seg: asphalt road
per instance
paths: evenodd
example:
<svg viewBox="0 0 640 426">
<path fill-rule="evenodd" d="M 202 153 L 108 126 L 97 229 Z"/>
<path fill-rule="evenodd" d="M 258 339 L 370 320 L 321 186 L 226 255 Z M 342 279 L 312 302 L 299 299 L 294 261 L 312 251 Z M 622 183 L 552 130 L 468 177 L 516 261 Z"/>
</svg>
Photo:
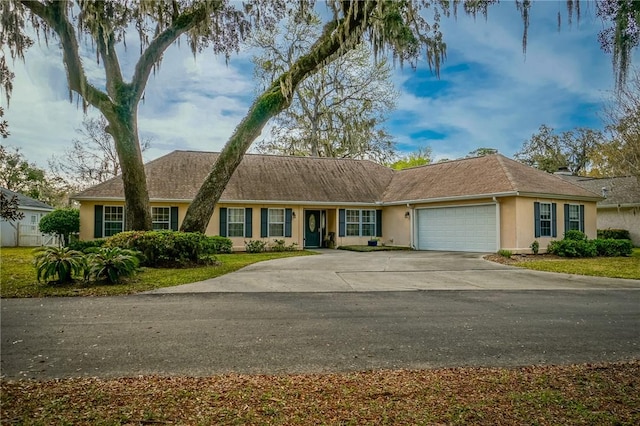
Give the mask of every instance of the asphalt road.
<svg viewBox="0 0 640 426">
<path fill-rule="evenodd" d="M 356 293 L 214 293 L 151 295 L 91 298 L 1 299 L 1 374 L 4 379 L 25 378 L 59 378 L 83 376 L 115 377 L 153 374 L 168 375 L 209 375 L 229 372 L 274 374 L 408 368 L 412 369 L 457 366 L 512 366 L 538 364 L 559 364 L 640 359 L 640 290 L 574 290 L 360 292 Z"/>
</svg>

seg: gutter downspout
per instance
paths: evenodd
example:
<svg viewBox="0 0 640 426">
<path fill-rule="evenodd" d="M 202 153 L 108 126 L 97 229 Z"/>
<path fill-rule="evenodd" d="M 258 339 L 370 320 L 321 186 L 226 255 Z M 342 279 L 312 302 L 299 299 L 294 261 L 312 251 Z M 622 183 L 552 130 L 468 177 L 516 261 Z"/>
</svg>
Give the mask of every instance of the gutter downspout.
<svg viewBox="0 0 640 426">
<path fill-rule="evenodd" d="M 416 249 L 414 242 L 415 238 L 414 237 L 414 227 L 415 229 L 414 222 L 414 209 L 412 205 L 408 203 L 406 205 L 409 210 L 410 218 L 409 216 L 410 224 L 410 248 L 414 250 Z"/>
<path fill-rule="evenodd" d="M 501 230 L 500 203 L 497 198 L 494 195 L 493 200 L 496 205 L 496 246 L 497 244 L 496 252 L 500 250 L 501 248 Z"/>
</svg>

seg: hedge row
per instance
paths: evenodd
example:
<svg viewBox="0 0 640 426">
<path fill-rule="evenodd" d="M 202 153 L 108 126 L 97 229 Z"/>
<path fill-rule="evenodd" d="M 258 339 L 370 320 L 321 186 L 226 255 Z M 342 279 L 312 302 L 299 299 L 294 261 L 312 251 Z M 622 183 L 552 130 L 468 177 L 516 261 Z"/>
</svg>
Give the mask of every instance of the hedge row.
<svg viewBox="0 0 640 426">
<path fill-rule="evenodd" d="M 564 257 L 587 257 L 604 256 L 608 257 L 627 256 L 632 255 L 633 245 L 629 239 L 602 239 L 588 240 L 585 234 L 579 231 L 568 231 L 563 240 L 553 241 L 548 245 L 547 252 L 553 254 Z"/>
<path fill-rule="evenodd" d="M 223 253 L 231 253 L 233 244 L 229 238 L 217 236 L 206 236 L 200 233 L 192 233 L 169 231 L 126 231 L 105 239 L 101 239 L 90 241 L 79 241 L 72 244 L 72 249 L 85 252 L 96 247 L 116 247 L 135 250 L 143 254 L 141 265 L 156 267 L 160 266 L 169 267 L 200 263 L 212 255 Z"/>
</svg>

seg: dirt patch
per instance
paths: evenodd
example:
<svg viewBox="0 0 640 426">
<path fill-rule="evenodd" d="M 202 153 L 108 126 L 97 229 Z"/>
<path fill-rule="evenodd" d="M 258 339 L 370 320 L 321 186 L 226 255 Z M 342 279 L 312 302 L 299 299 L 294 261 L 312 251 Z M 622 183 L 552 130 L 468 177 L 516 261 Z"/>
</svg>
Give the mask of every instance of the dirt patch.
<svg viewBox="0 0 640 426">
<path fill-rule="evenodd" d="M 562 258 L 556 255 L 548 254 L 514 254 L 509 258 L 496 254 L 492 254 L 482 257 L 486 260 L 501 264 L 514 265 L 519 263 L 536 261 L 557 260 L 561 260 Z"/>
</svg>

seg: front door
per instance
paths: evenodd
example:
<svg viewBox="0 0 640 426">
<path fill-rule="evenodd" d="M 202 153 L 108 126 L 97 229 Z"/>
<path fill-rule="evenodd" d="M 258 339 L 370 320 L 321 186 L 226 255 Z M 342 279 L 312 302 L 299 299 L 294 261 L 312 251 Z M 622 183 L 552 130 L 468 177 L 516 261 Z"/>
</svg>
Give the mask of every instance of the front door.
<svg viewBox="0 0 640 426">
<path fill-rule="evenodd" d="M 305 210 L 305 242 L 304 246 L 310 248 L 315 248 L 320 247 L 321 243 L 321 232 L 320 228 L 321 223 L 320 218 L 320 210 Z"/>
</svg>

